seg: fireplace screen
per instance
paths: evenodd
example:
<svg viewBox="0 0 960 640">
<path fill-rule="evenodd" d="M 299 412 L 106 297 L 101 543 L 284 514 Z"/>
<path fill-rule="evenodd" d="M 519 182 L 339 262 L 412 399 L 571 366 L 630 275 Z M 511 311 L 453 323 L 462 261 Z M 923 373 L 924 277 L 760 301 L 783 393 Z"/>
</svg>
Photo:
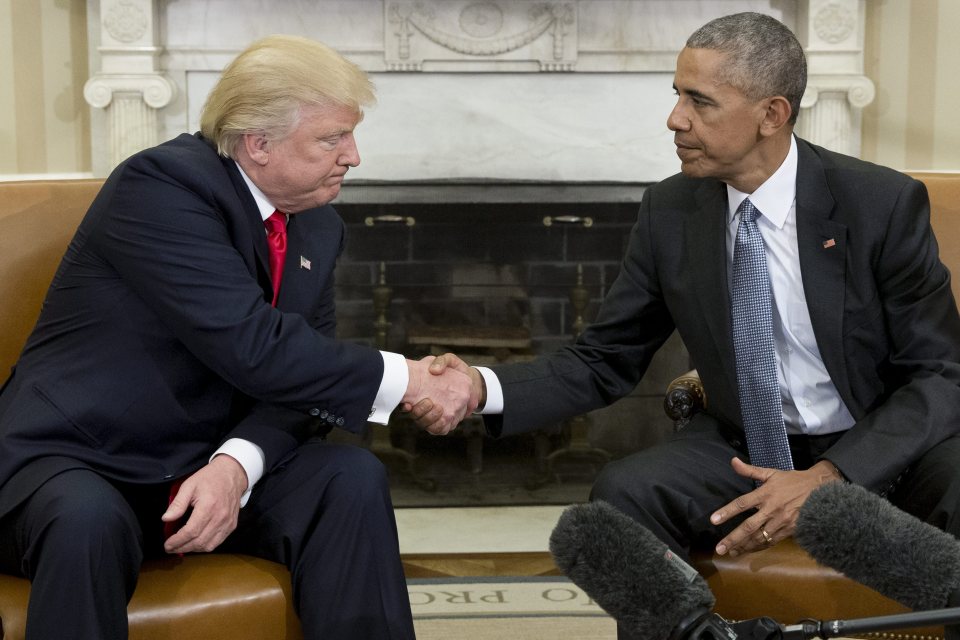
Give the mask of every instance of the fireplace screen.
<svg viewBox="0 0 960 640">
<path fill-rule="evenodd" d="M 452 351 L 471 364 L 493 364 L 521 361 L 570 343 L 595 314 L 606 289 L 614 279 L 637 208 L 636 202 L 592 203 L 344 204 L 336 207 L 348 225 L 347 245 L 337 271 L 338 337 L 415 357 Z M 686 355 L 678 340 L 671 340 L 634 393 L 610 407 L 528 434 L 495 440 L 486 436 L 480 417 L 470 417 L 449 437 L 436 437 L 422 432 L 398 411 L 387 428 L 372 424 L 359 443 L 370 448 L 388 465 L 395 506 L 459 506 L 505 504 L 565 504 L 586 499 L 597 472 L 606 462 L 658 441 L 673 428 L 662 410 L 663 391 L 668 381 L 686 369 Z M 350 441 L 350 434 L 336 433 L 331 438 Z"/>
</svg>

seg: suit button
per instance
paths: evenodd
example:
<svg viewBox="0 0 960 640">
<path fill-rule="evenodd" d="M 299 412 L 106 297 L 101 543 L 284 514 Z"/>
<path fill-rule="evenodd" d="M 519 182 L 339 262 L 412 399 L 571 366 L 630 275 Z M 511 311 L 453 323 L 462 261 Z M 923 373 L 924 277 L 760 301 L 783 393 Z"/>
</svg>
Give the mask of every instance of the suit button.
<svg viewBox="0 0 960 640">
<path fill-rule="evenodd" d="M 317 416 L 320 414 L 320 410 L 316 408 L 313 408 L 309 410 L 309 414 L 312 416 Z"/>
<path fill-rule="evenodd" d="M 343 426 L 345 422 L 344 418 L 342 417 L 338 417 L 336 420 L 337 427 L 338 426 Z"/>
<path fill-rule="evenodd" d="M 320 418 L 323 419 L 327 419 L 327 418 L 329 414 L 327 410 L 323 410 L 320 414 Z"/>
<path fill-rule="evenodd" d="M 331 424 L 335 424 L 336 420 L 335 416 L 331 414 L 332 415 L 329 415 L 325 418 L 327 423 Z"/>
</svg>

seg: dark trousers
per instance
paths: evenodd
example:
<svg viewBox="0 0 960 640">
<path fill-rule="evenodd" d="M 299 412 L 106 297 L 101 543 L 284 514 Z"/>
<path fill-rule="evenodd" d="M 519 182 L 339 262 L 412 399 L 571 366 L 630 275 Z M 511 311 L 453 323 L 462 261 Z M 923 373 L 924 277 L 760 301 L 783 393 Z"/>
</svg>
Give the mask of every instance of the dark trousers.
<svg viewBox="0 0 960 640">
<path fill-rule="evenodd" d="M 591 500 L 604 500 L 638 521 L 683 558 L 688 558 L 692 547 L 711 547 L 750 514 L 718 526 L 712 525 L 708 519 L 715 510 L 754 489 L 752 481 L 739 476 L 731 469 L 730 460 L 735 456 L 746 460 L 745 445 L 734 435 L 724 433 L 710 416 L 701 415 L 668 441 L 608 464 L 600 474 L 591 493 Z M 889 497 L 894 504 L 915 516 L 960 537 L 960 520 L 957 513 L 960 498 L 960 437 L 954 437 L 936 446 L 911 467 Z M 796 468 L 807 469 L 840 435 L 813 437 L 790 437 L 791 448 Z M 631 637 L 621 626 L 618 636 L 623 639 Z"/>
<path fill-rule="evenodd" d="M 217 551 L 245 553 L 283 563 L 290 569 L 294 602 L 307 640 L 411 639 L 415 636 L 398 546 L 397 533 L 384 467 L 372 454 L 362 448 L 312 441 L 299 448 L 294 456 L 260 480 L 240 516 L 238 526 Z M 27 640 L 64 639 L 120 639 L 128 637 L 126 605 L 134 591 L 142 558 L 162 551 L 160 516 L 166 508 L 167 486 L 134 487 L 113 483 L 85 469 L 56 475 L 15 511 L 0 520 L 0 570 L 28 577 L 32 581 L 27 621 Z"/>
</svg>

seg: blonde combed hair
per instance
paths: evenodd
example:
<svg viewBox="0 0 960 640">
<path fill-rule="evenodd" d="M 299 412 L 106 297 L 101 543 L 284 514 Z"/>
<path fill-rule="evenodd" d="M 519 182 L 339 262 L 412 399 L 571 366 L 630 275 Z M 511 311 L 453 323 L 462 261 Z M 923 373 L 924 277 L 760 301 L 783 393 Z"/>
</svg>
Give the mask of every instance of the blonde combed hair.
<svg viewBox="0 0 960 640">
<path fill-rule="evenodd" d="M 319 42 L 298 36 L 272 35 L 256 41 L 239 54 L 227 67 L 207 98 L 202 110 L 200 124 L 202 135 L 215 142 L 220 154 L 235 159 L 238 146 L 246 133 L 261 133 L 273 140 L 283 139 L 297 127 L 301 107 L 310 105 L 348 107 L 362 114 L 362 108 L 375 102 L 373 86 L 365 72 L 331 48 Z"/>
</svg>

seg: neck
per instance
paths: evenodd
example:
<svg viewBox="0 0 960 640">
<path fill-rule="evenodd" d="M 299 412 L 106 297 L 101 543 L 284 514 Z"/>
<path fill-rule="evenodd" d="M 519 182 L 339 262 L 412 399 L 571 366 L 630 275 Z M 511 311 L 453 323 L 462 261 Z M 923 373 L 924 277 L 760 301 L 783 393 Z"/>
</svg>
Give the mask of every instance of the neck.
<svg viewBox="0 0 960 640">
<path fill-rule="evenodd" d="M 754 149 L 754 157 L 750 167 L 740 175 L 725 182 L 742 193 L 752 194 L 775 173 L 783 163 L 789 152 L 792 132 L 786 130 L 785 135 L 772 136 L 762 140 Z"/>
</svg>

